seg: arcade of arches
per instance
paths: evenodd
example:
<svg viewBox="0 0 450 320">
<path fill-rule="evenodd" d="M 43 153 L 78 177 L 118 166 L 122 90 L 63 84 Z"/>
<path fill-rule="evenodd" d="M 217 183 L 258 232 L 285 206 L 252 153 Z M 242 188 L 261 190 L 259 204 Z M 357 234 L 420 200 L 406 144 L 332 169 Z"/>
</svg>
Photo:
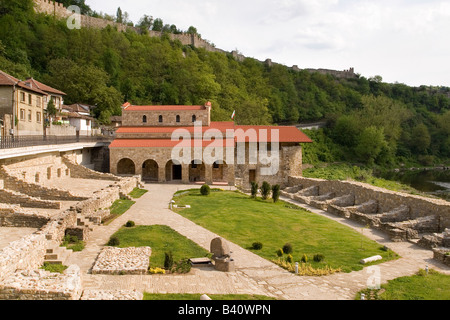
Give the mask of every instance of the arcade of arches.
<svg viewBox="0 0 450 320">
<path fill-rule="evenodd" d="M 234 166 L 229 166 L 224 162 L 218 161 L 212 165 L 208 165 L 199 160 L 193 160 L 190 165 L 181 164 L 176 161 L 170 160 L 164 163 L 158 162 L 152 159 L 148 159 L 140 163 L 127 158 L 122 158 L 117 163 L 115 174 L 127 176 L 141 175 L 143 181 L 150 182 L 180 182 L 185 183 L 232 184 L 234 183 Z"/>
</svg>

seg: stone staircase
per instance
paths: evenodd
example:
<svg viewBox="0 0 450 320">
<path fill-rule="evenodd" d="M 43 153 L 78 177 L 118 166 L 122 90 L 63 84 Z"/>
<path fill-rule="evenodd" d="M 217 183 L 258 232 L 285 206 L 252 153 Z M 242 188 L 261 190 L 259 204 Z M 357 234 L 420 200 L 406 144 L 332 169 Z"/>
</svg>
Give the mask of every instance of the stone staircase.
<svg viewBox="0 0 450 320">
<path fill-rule="evenodd" d="M 95 224 L 89 219 L 85 217 L 79 216 L 77 218 L 77 226 L 80 227 L 85 227 L 91 232 L 94 230 Z"/>
<path fill-rule="evenodd" d="M 57 245 L 52 243 L 53 244 L 50 244 L 46 251 L 46 253 L 44 259 L 44 263 L 64 265 L 73 251 L 65 247 L 61 247 Z"/>
</svg>

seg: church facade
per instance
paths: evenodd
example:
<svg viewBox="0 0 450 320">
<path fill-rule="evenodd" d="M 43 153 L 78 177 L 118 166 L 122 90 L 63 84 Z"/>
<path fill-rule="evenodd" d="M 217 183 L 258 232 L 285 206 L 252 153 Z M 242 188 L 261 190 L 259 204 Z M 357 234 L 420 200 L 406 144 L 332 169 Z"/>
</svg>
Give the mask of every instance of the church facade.
<svg viewBox="0 0 450 320">
<path fill-rule="evenodd" d="M 274 184 L 286 185 L 290 176 L 302 176 L 302 144 L 313 142 L 296 127 L 274 126 L 249 126 L 237 125 L 233 122 L 211 122 L 211 103 L 207 102 L 204 106 L 133 106 L 128 103 L 123 106 L 122 125 L 116 132 L 116 138 L 110 146 L 110 172 L 119 175 L 140 175 L 144 181 L 164 183 L 172 182 L 183 183 L 201 183 L 238 186 L 248 189 L 252 181 L 260 183 L 264 181 Z"/>
</svg>

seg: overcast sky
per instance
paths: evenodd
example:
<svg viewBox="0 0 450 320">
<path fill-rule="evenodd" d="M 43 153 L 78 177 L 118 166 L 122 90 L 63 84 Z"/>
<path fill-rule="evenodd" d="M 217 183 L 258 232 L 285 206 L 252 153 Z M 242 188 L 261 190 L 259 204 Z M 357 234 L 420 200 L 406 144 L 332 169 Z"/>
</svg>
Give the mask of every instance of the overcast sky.
<svg viewBox="0 0 450 320">
<path fill-rule="evenodd" d="M 275 62 L 289 66 L 297 65 L 301 68 L 320 68 L 342 70 L 354 67 L 356 72 L 367 78 L 380 74 L 385 82 L 401 82 L 412 86 L 427 85 L 439 85 L 450 86 L 450 1 L 432 0 L 254 0 L 85 0 L 93 10 L 115 15 L 118 7 L 129 13 L 130 19 L 136 24 L 144 14 L 163 19 L 165 24 L 175 24 L 180 30 L 187 30 L 191 25 L 196 27 L 203 38 L 209 40 L 219 48 L 227 51 L 238 50 L 246 56 L 262 60 L 270 58 Z"/>
</svg>

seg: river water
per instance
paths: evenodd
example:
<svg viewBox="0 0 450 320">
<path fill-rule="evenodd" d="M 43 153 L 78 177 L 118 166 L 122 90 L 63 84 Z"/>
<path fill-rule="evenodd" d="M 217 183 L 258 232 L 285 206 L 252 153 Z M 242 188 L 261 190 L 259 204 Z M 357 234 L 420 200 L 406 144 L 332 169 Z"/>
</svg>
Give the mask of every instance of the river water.
<svg viewBox="0 0 450 320">
<path fill-rule="evenodd" d="M 399 172 L 390 172 L 382 174 L 381 177 L 385 179 L 397 181 L 410 186 L 418 190 L 438 197 L 446 200 L 450 202 L 450 170 L 415 170 L 413 171 L 407 170 Z"/>
</svg>

